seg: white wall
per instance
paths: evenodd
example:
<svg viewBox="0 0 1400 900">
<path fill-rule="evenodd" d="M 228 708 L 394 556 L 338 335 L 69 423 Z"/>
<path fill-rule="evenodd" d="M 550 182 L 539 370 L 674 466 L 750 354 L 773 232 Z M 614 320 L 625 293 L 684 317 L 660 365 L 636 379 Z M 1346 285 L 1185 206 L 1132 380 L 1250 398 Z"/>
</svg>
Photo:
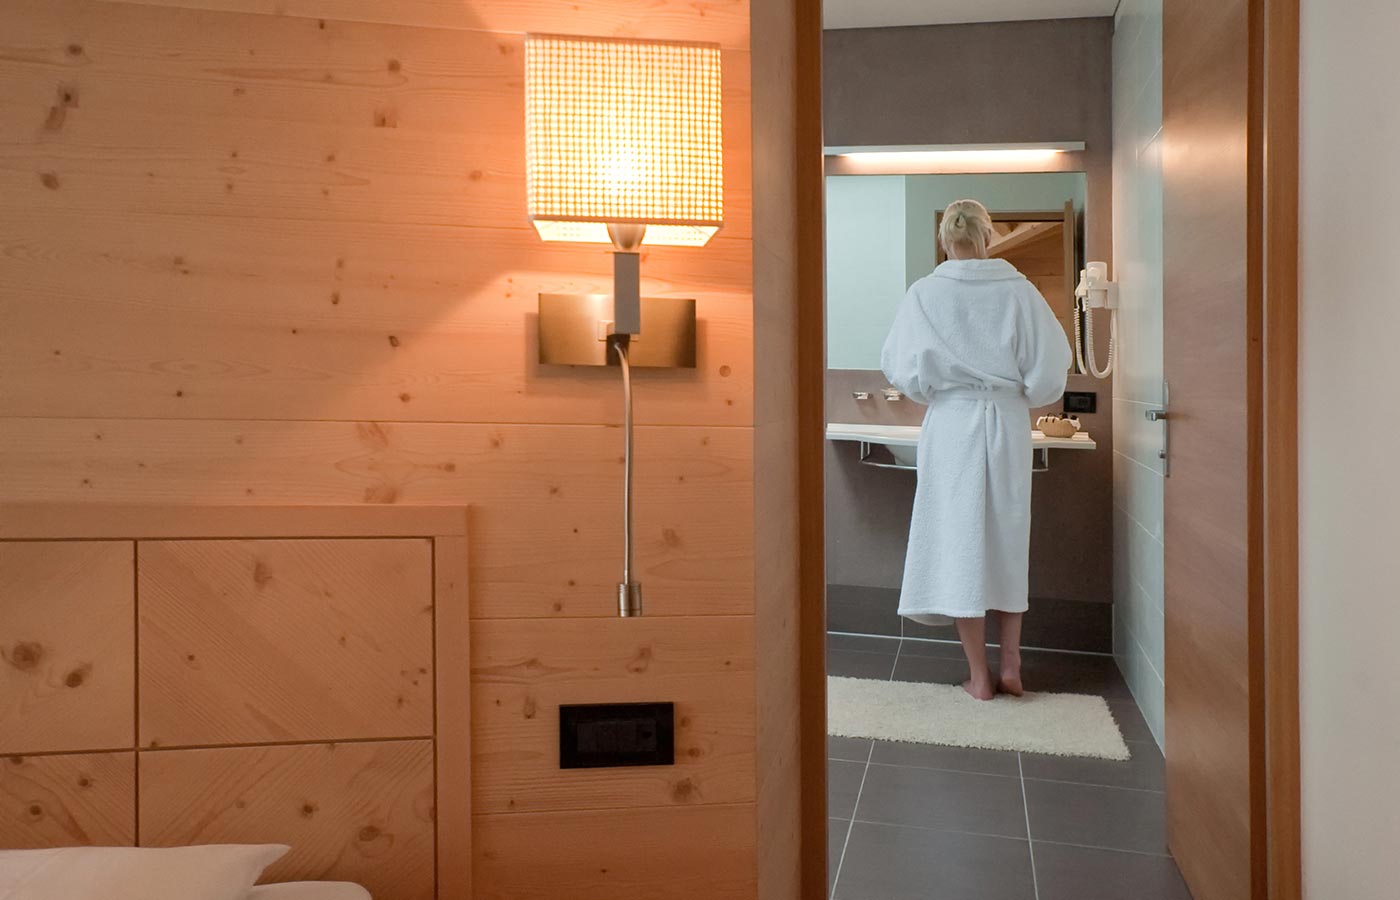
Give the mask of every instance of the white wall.
<svg viewBox="0 0 1400 900">
<path fill-rule="evenodd" d="M 1302 0 L 1302 77 L 1300 482 L 1303 823 L 1305 896 L 1311 900 L 1378 900 L 1400 896 L 1395 854 L 1400 847 L 1400 679 L 1396 676 L 1400 629 L 1400 417 L 1393 398 L 1400 381 L 1400 273 L 1394 262 L 1400 239 L 1400 74 L 1393 53 L 1400 30 L 1400 5 L 1393 0 L 1353 0 L 1342 9 L 1333 0 Z"/>
<path fill-rule="evenodd" d="M 899 303 L 905 293 L 905 189 L 903 176 L 832 176 L 826 178 L 827 367 L 839 369 L 880 369 L 880 351 Z"/>
<path fill-rule="evenodd" d="M 1163 351 L 1161 96 L 1162 92 L 1162 0 L 1123 0 L 1115 17 L 1113 44 L 1113 187 L 1114 277 L 1120 284 L 1119 359 L 1114 378 L 1114 654 L 1159 744 L 1164 742 L 1164 655 L 1163 478 L 1160 458 L 1161 426 L 1147 421 L 1144 412 L 1162 401 Z"/>
</svg>

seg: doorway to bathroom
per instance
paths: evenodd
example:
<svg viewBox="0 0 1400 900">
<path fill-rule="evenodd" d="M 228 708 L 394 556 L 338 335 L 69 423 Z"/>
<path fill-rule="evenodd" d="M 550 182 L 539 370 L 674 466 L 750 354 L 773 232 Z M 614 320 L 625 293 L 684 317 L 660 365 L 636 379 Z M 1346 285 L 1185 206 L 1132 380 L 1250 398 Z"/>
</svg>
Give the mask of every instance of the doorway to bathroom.
<svg viewBox="0 0 1400 900">
<path fill-rule="evenodd" d="M 1247 435 L 1277 431 L 1280 411 L 1258 391 L 1264 358 L 1248 351 L 1265 315 L 1288 320 L 1286 154 L 1266 173 L 1259 158 L 1223 152 L 1286 131 L 1286 90 L 1264 95 L 1245 54 L 1208 39 L 1202 4 L 1127 0 L 1075 18 L 965 22 L 945 4 L 930 4 L 910 21 L 879 5 L 828 2 L 823 47 L 825 246 L 824 485 L 827 894 L 833 898 L 881 897 L 1096 898 L 1284 897 L 1296 879 L 1296 741 L 1287 734 L 1296 706 L 1288 533 L 1297 520 L 1278 492 L 1265 502 L 1261 446 Z M 1034 702 L 1082 700 L 1042 720 L 1018 715 L 1036 703 L 1003 695 L 981 705 L 957 694 L 970 669 L 956 630 L 898 614 L 915 490 L 924 408 L 884 374 L 880 351 L 907 289 L 942 261 L 935 236 L 943 206 L 966 196 L 984 201 L 997 226 L 987 255 L 1008 261 L 1036 285 L 1076 351 L 1063 398 L 1033 413 L 1032 505 L 1028 611 L 1023 622 L 1021 680 Z M 1213 7 L 1210 27 L 1263 47 L 1262 16 L 1273 16 L 1279 74 L 1287 78 L 1287 4 L 1244 1 Z M 1080 272 L 1101 260 L 1118 296 L 1117 311 L 1086 309 Z M 1273 404 L 1288 396 L 1288 328 L 1276 327 L 1267 345 Z M 1212 177 L 1170 134 L 1192 136 L 1229 175 Z M 1286 490 L 1291 469 L 1285 439 L 1268 465 L 1270 484 Z M 995 675 L 1002 659 L 996 613 L 987 622 L 988 661 Z M 1262 218 L 1254 199 L 1269 186 L 1279 218 Z M 1204 200 L 1206 185 L 1228 189 L 1229 210 Z M 1255 543 L 1266 520 L 1274 537 L 1267 554 Z M 1256 119 L 1262 96 L 1277 106 L 1273 120 Z M 1210 94 L 1221 117 L 1211 122 L 1198 101 Z M 1265 690 L 1265 625 L 1270 668 Z"/>
</svg>

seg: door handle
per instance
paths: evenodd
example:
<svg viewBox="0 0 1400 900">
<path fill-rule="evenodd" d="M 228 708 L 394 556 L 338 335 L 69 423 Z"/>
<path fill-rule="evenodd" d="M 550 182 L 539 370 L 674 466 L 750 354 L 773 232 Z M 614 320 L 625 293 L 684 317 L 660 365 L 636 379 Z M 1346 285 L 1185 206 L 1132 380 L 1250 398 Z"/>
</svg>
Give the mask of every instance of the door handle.
<svg viewBox="0 0 1400 900">
<path fill-rule="evenodd" d="M 1170 445 L 1170 429 L 1169 394 L 1169 383 L 1163 382 L 1163 403 L 1161 408 L 1148 409 L 1145 414 L 1148 421 L 1162 423 L 1162 443 L 1158 455 L 1163 464 L 1162 473 L 1164 477 L 1169 477 L 1170 473 L 1169 451 Z"/>
</svg>

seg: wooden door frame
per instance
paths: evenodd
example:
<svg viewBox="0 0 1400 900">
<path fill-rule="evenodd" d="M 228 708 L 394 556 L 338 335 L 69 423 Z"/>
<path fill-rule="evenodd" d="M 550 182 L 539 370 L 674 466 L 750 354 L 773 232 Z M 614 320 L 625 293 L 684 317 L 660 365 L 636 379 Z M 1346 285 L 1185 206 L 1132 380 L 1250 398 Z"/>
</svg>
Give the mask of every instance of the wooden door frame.
<svg viewBox="0 0 1400 900">
<path fill-rule="evenodd" d="M 1302 900 L 1298 673 L 1298 459 L 1296 425 L 1298 345 L 1299 0 L 1252 0 L 1250 64 L 1252 181 L 1250 188 L 1251 313 L 1257 323 L 1257 365 L 1251 378 L 1250 455 L 1250 592 L 1262 612 L 1264 632 L 1261 750 L 1251 763 L 1263 795 L 1255 809 L 1267 900 Z M 804 201 L 797 213 L 796 246 L 800 294 L 795 379 L 798 409 L 801 619 L 799 661 L 802 785 L 802 896 L 826 896 L 826 707 L 823 453 L 825 377 L 823 167 L 811 162 L 821 142 L 821 5 L 798 2 L 793 5 L 797 41 L 795 75 L 798 94 L 795 171 Z"/>
</svg>

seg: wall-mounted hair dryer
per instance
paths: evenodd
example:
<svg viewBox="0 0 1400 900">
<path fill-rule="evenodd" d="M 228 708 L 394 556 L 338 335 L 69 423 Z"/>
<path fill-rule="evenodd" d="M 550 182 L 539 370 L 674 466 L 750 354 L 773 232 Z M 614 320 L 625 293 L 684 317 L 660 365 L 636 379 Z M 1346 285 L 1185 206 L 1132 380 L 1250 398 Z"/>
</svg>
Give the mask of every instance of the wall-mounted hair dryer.
<svg viewBox="0 0 1400 900">
<path fill-rule="evenodd" d="M 1112 372 L 1116 357 L 1118 293 L 1118 285 L 1108 280 L 1106 262 L 1088 262 L 1086 268 L 1081 271 L 1081 278 L 1075 290 L 1075 336 L 1077 369 L 1079 373 L 1089 373 L 1100 379 L 1107 378 Z M 1096 358 L 1092 309 L 1109 309 L 1110 335 L 1107 362 L 1103 369 L 1099 369 Z"/>
</svg>

